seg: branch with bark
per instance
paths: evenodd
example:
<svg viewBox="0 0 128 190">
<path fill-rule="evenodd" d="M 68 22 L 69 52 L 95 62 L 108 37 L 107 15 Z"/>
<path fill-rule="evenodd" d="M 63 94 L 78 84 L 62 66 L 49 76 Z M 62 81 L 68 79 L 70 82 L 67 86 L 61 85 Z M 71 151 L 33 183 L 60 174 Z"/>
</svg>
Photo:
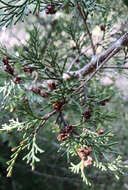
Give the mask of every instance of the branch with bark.
<svg viewBox="0 0 128 190">
<path fill-rule="evenodd" d="M 96 53 L 96 51 L 94 43 L 92 38 L 92 34 L 89 29 L 87 22 L 87 15 L 85 16 L 83 12 L 79 3 L 78 2 L 77 0 L 77 8 L 84 22 L 86 30 L 87 30 L 87 34 L 88 34 L 90 40 L 93 53 L 94 56 Z"/>
<path fill-rule="evenodd" d="M 101 53 L 93 56 L 92 57 L 90 62 L 82 68 L 78 70 L 74 71 L 67 72 L 66 74 L 70 76 L 68 78 L 72 77 L 77 78 L 81 78 L 93 72 L 95 72 L 96 67 L 98 70 L 102 68 L 101 65 L 103 66 L 106 63 L 115 55 L 121 50 L 128 45 L 128 30 L 124 35 L 108 48 L 108 49 Z"/>
</svg>

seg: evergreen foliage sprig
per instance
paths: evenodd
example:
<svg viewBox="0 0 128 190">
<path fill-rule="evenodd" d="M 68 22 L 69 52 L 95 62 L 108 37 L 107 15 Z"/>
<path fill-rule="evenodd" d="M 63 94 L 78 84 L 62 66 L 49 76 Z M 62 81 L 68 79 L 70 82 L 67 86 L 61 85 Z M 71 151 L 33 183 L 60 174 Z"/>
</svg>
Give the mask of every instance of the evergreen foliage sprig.
<svg viewBox="0 0 128 190">
<path fill-rule="evenodd" d="M 119 174 L 124 174 L 123 169 L 128 166 L 123 165 L 116 146 L 118 144 L 114 138 L 112 130 L 111 122 L 115 117 L 116 113 L 114 114 L 107 106 L 117 91 L 110 86 L 103 85 L 100 77 L 104 77 L 104 73 L 100 66 L 111 54 L 106 53 L 97 65 L 90 62 L 87 74 L 93 73 L 85 85 L 78 89 L 85 80 L 81 73 L 82 68 L 90 61 L 92 56 L 95 62 L 96 48 L 90 30 L 91 25 L 87 21 L 88 17 L 91 18 L 92 14 L 100 9 L 103 15 L 103 9 L 102 2 L 97 0 L 87 1 L 65 1 L 61 0 L 53 1 L 27 0 L 20 2 L 15 0 L 6 2 L 0 0 L 1 6 L 1 17 L 0 26 L 7 26 L 13 23 L 15 24 L 20 20 L 24 20 L 24 17 L 27 16 L 31 9 L 34 14 L 39 18 L 39 13 L 44 10 L 46 14 L 54 14 L 58 11 L 66 10 L 60 18 L 46 23 L 42 26 L 43 30 L 39 29 L 37 25 L 33 25 L 33 29 L 27 29 L 29 37 L 24 46 L 15 47 L 17 52 L 10 53 L 5 47 L 0 47 L 0 62 L 2 79 L 0 83 L 0 91 L 2 99 L 1 104 L 1 112 L 6 109 L 10 114 L 11 119 L 9 123 L 3 124 L 0 130 L 0 134 L 15 132 L 18 137 L 17 146 L 12 148 L 13 153 L 10 160 L 6 163 L 9 165 L 7 169 L 8 173 L 7 176 L 11 176 L 13 168 L 19 154 L 26 154 L 21 157 L 31 165 L 33 171 L 35 168 L 35 163 L 40 161 L 36 154 L 45 152 L 39 148 L 36 141 L 39 133 L 44 132 L 44 126 L 48 127 L 48 133 L 52 133 L 52 128 L 57 135 L 57 140 L 61 142 L 59 151 L 64 148 L 68 160 L 71 164 L 70 168 L 73 173 L 80 174 L 84 182 L 90 186 L 91 182 L 89 181 L 87 172 L 93 167 L 99 168 L 102 172 L 106 171 L 114 174 L 117 179 L 119 179 Z M 102 25 L 100 28 L 103 33 L 103 41 L 105 36 L 106 26 Z M 124 38 L 123 45 L 127 45 L 128 39 L 127 32 Z M 71 19 L 64 18 L 65 14 L 70 14 Z M 111 53 L 115 52 L 118 48 L 123 49 L 119 46 L 110 52 Z M 76 70 L 76 76 L 70 73 Z M 86 48 L 90 43 L 89 52 Z M 99 76 L 95 74 L 99 71 Z"/>
</svg>

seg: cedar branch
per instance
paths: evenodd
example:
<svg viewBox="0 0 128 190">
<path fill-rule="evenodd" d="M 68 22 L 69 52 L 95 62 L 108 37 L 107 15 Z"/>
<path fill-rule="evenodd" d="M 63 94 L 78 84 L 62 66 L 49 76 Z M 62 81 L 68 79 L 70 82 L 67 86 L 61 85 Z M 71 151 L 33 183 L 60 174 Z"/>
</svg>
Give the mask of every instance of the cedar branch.
<svg viewBox="0 0 128 190">
<path fill-rule="evenodd" d="M 103 62 L 107 63 L 109 60 L 121 50 L 128 45 L 128 30 L 124 35 L 113 44 L 106 50 L 100 54 L 99 54 L 92 56 L 92 58 L 90 62 L 82 68 L 78 70 L 74 71 L 67 72 L 66 74 L 67 74 L 72 77 L 72 76 L 74 77 L 81 78 L 93 72 L 97 67 L 98 64 L 98 66 L 102 65 Z"/>
</svg>

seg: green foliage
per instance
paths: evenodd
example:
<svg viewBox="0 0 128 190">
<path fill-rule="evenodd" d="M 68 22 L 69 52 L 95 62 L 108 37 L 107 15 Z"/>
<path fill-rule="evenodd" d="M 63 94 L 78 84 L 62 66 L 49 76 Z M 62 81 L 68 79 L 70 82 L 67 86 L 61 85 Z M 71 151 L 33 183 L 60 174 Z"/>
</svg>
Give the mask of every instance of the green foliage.
<svg viewBox="0 0 128 190">
<path fill-rule="evenodd" d="M 127 0 L 123 0 L 124 3 L 127 7 L 128 5 L 128 1 Z"/>
<path fill-rule="evenodd" d="M 23 159 L 23 160 L 27 159 L 27 163 L 32 163 L 30 165 L 32 166 L 32 170 L 36 169 L 35 168 L 35 162 L 39 162 L 40 160 L 41 159 L 37 158 L 35 154 L 37 154 L 39 151 L 39 153 L 43 153 L 44 151 L 39 148 L 36 143 L 36 136 L 35 134 L 32 140 L 33 141 L 31 146 L 32 146 L 31 150 Z M 30 145 L 30 144 L 29 142 L 28 149 Z"/>
<path fill-rule="evenodd" d="M 24 45 L 15 46 L 14 50 L 7 49 L 3 46 L 0 47 L 0 73 L 1 79 L 0 83 L 1 113 L 1 118 L 7 112 L 8 116 L 5 121 L 1 121 L 0 133 L 4 143 L 10 141 L 15 143 L 10 144 L 12 153 L 10 160 L 8 161 L 7 176 L 11 177 L 14 166 L 19 162 L 19 158 L 26 161 L 32 168 L 32 172 L 36 173 L 35 168 L 35 163 L 43 159 L 47 153 L 49 154 L 45 161 L 57 157 L 56 153 L 51 156 L 50 149 L 52 152 L 51 144 L 53 144 L 59 148 L 58 154 L 65 154 L 67 158 L 67 162 L 70 164 L 69 168 L 71 172 L 80 176 L 87 186 L 91 186 L 94 180 L 88 175 L 94 171 L 115 176 L 119 180 L 120 175 L 125 175 L 125 169 L 127 169 L 127 164 L 122 164 L 124 159 L 120 157 L 119 144 L 114 134 L 113 121 L 118 118 L 118 110 L 110 108 L 118 91 L 114 85 L 113 74 L 111 78 L 111 85 L 104 85 L 102 82 L 106 74 L 105 70 L 100 70 L 100 72 L 92 78 L 88 78 L 88 81 L 82 88 L 78 89 L 87 79 L 70 75 L 74 71 L 82 69 L 91 59 L 92 55 L 92 50 L 90 50 L 90 39 L 91 33 L 87 30 L 93 30 L 94 27 L 101 24 L 100 20 L 105 24 L 104 29 L 100 26 L 103 44 L 94 44 L 103 48 L 108 46 L 107 42 L 111 34 L 111 27 L 118 18 L 109 19 L 111 15 L 115 15 L 118 8 L 113 3 L 110 10 L 106 5 L 110 5 L 110 1 L 105 2 L 96 0 L 88 1 L 82 0 L 78 2 L 72 0 L 42 1 L 38 0 L 34 1 L 30 1 L 26 0 L 22 2 L 9 0 L 8 2 L 0 1 L 1 5 L 1 17 L 0 26 L 8 26 L 26 18 L 27 23 L 26 16 L 31 13 L 36 16 L 36 22 L 27 27 L 26 31 L 29 36 Z M 121 64 L 124 57 L 121 53 L 121 58 L 117 56 L 110 61 L 111 66 L 116 59 L 117 64 Z M 41 12 L 50 9 L 53 19 L 48 14 L 48 18 L 41 17 Z M 39 142 L 40 137 L 44 139 L 45 144 Z M 84 25 L 81 15 L 89 22 L 84 21 Z M 56 12 L 61 12 L 58 17 Z M 51 143 L 53 138 L 56 141 Z M 98 14 L 94 19 L 94 14 Z M 99 66 L 97 62 L 96 69 Z M 45 153 L 40 156 L 39 153 Z M 53 152 L 57 152 L 54 148 Z M 57 142 L 60 141 L 60 146 Z"/>
<path fill-rule="evenodd" d="M 34 5 L 34 9 L 33 12 L 34 14 L 37 10 L 39 13 L 40 9 L 40 0 L 32 1 L 34 0 L 28 1 L 30 0 L 26 0 L 22 3 L 16 0 L 12 1 L 12 0 L 11 1 L 9 0 L 8 2 L 0 1 L 1 5 L 2 4 L 0 9 L 2 10 L 1 17 L 2 17 L 1 22 L 0 26 L 1 25 L 2 26 L 6 25 L 7 26 L 11 25 L 14 19 L 15 19 L 14 24 L 15 24 L 20 20 L 24 21 L 24 17 L 30 13 L 30 5 Z"/>
</svg>

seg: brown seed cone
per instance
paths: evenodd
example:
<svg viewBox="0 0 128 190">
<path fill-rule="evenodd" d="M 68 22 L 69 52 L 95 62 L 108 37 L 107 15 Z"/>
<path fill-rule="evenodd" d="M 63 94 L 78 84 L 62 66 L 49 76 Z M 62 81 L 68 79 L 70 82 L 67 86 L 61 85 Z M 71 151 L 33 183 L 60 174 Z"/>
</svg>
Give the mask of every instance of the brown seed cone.
<svg viewBox="0 0 128 190">
<path fill-rule="evenodd" d="M 59 112 L 63 109 L 64 105 L 64 101 L 60 100 L 60 101 L 54 103 L 53 106 L 54 109 Z"/>
<path fill-rule="evenodd" d="M 60 133 L 57 138 L 59 142 L 60 141 L 64 141 L 68 139 L 69 138 L 69 134 L 65 133 Z"/>
<path fill-rule="evenodd" d="M 78 151 L 78 154 L 79 156 L 82 160 L 86 158 L 85 157 L 88 155 L 88 151 L 84 151 L 86 150 L 84 148 L 80 148 Z"/>
<path fill-rule="evenodd" d="M 48 86 L 51 91 L 55 90 L 56 89 L 56 85 L 53 81 L 52 83 L 49 83 Z"/>
<path fill-rule="evenodd" d="M 45 10 L 45 13 L 48 14 L 55 14 L 57 11 L 55 7 L 55 4 L 54 3 L 50 3 Z"/>
<path fill-rule="evenodd" d="M 33 71 L 31 68 L 27 67 L 23 67 L 23 71 L 25 72 L 32 73 Z"/>
<path fill-rule="evenodd" d="M 74 128 L 70 125 L 67 125 L 65 129 L 65 132 L 68 133 L 72 133 L 73 129 Z"/>
<path fill-rule="evenodd" d="M 41 93 L 40 92 L 40 88 L 38 87 L 34 88 L 36 87 L 32 87 L 31 91 L 32 91 L 37 94 Z"/>
<path fill-rule="evenodd" d="M 9 65 L 9 62 L 7 57 L 4 57 L 2 61 L 4 65 Z"/>
<path fill-rule="evenodd" d="M 99 105 L 103 106 L 107 105 L 105 104 L 108 103 L 110 100 L 110 98 L 108 98 L 104 100 L 99 102 Z"/>
<path fill-rule="evenodd" d="M 26 97 L 24 97 L 23 100 L 24 103 L 28 102 L 28 98 Z"/>
<path fill-rule="evenodd" d="M 13 82 L 17 84 L 20 83 L 21 79 L 22 78 L 17 76 L 13 81 L 15 81 Z"/>
<path fill-rule="evenodd" d="M 93 112 L 89 109 L 84 112 L 82 114 L 85 119 L 90 119 L 91 115 L 91 112 Z"/>
<path fill-rule="evenodd" d="M 87 148 L 89 149 L 81 148 L 79 149 L 78 152 L 79 157 L 83 160 L 84 159 L 92 152 L 92 148 L 90 147 Z"/>
<path fill-rule="evenodd" d="M 93 160 L 92 157 L 88 156 L 86 161 L 84 161 L 84 166 L 87 167 L 91 166 L 93 164 Z"/>
<path fill-rule="evenodd" d="M 35 93 L 39 94 L 40 92 L 40 88 L 38 87 L 36 88 L 35 89 Z"/>
<path fill-rule="evenodd" d="M 10 66 L 9 65 L 8 70 L 7 72 L 12 75 L 14 75 L 14 69 Z"/>
<path fill-rule="evenodd" d="M 49 97 L 50 94 L 48 92 L 42 91 L 41 90 L 40 95 L 41 97 L 45 98 Z"/>
<path fill-rule="evenodd" d="M 104 133 L 104 130 L 98 130 L 98 134 L 100 135 Z"/>
<path fill-rule="evenodd" d="M 101 31 L 105 31 L 106 29 L 106 25 L 105 24 L 101 24 L 100 27 Z"/>
<path fill-rule="evenodd" d="M 92 148 L 91 147 L 88 147 L 87 151 L 88 149 L 88 153 L 89 155 L 92 151 Z"/>
</svg>

